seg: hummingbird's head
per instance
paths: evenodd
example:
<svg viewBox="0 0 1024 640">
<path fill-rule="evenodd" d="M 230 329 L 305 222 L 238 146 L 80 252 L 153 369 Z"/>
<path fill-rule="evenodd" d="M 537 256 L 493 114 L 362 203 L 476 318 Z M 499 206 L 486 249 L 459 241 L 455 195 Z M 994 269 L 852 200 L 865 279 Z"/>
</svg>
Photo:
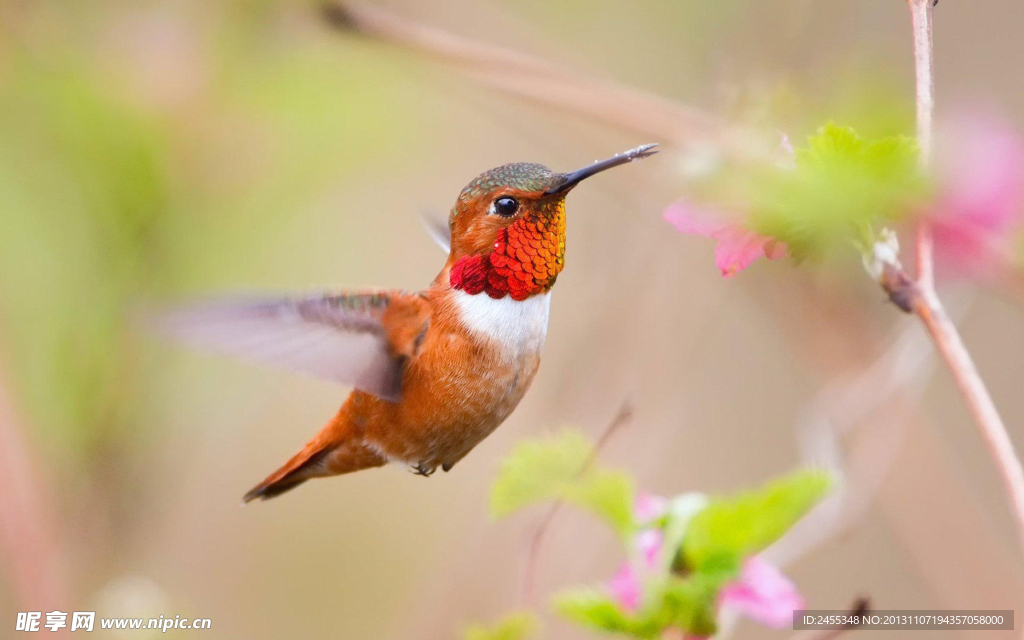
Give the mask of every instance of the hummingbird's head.
<svg viewBox="0 0 1024 640">
<path fill-rule="evenodd" d="M 484 292 L 496 299 L 508 295 L 518 301 L 551 289 L 564 264 L 565 234 L 565 198 L 569 191 L 584 179 L 602 171 L 655 153 L 652 145 L 645 145 L 569 173 L 557 173 L 540 164 L 520 163 L 504 165 L 483 173 L 464 188 L 450 214 L 451 246 L 449 279 L 452 287 L 473 294 Z"/>
</svg>

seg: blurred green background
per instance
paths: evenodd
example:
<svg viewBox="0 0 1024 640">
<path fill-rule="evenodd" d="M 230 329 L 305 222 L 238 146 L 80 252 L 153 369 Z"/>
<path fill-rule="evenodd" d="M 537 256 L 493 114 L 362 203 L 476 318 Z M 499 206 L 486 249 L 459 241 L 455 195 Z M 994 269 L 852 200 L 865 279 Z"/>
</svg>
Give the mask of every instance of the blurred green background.
<svg viewBox="0 0 1024 640">
<path fill-rule="evenodd" d="M 104 616 L 165 614 L 213 618 L 212 638 L 452 638 L 464 621 L 493 619 L 517 604 L 521 557 L 533 520 L 488 521 L 486 495 L 497 466 L 516 438 L 572 423 L 595 436 L 627 396 L 637 407 L 637 417 L 605 454 L 656 492 L 728 491 L 761 481 L 800 463 L 794 431 L 804 405 L 845 359 L 803 333 L 802 322 L 832 313 L 807 302 L 806 288 L 827 296 L 849 286 L 871 341 L 907 320 L 886 307 L 866 279 L 800 275 L 784 263 L 761 265 L 732 281 L 717 276 L 707 242 L 673 234 L 659 214 L 681 192 L 684 159 L 670 153 L 590 182 L 570 197 L 567 269 L 559 281 L 542 369 L 518 411 L 452 473 L 424 480 L 394 467 L 310 484 L 280 500 L 239 509 L 240 494 L 293 453 L 334 411 L 346 392 L 324 383 L 186 352 L 147 337 L 131 319 L 140 305 L 221 291 L 272 291 L 362 285 L 420 288 L 431 280 L 444 260 L 417 220 L 422 210 L 444 216 L 462 186 L 487 167 L 532 160 L 564 171 L 648 140 L 481 88 L 464 76 L 385 45 L 329 30 L 314 3 L 298 1 L 0 1 L 0 373 L 10 412 L 53 516 L 48 558 L 68 607 Z M 912 131 L 912 65 L 907 10 L 902 0 L 825 3 L 812 0 L 444 1 L 426 4 L 395 0 L 386 6 L 415 20 L 545 58 L 747 121 L 777 124 L 801 136 L 828 117 L 882 133 Z M 812 608 L 841 608 L 865 594 L 880 608 L 1009 608 L 1024 595 L 1024 577 L 998 486 L 951 382 L 942 371 L 928 383 L 922 406 L 875 506 L 850 530 L 792 566 Z M 950 1 L 936 10 L 939 116 L 963 104 L 989 103 L 1024 126 L 1023 42 L 1018 37 L 1024 6 L 1016 0 Z M 1015 437 L 1023 434 L 1024 314 L 1000 294 L 981 292 L 964 320 L 964 333 Z M 606 577 L 617 562 L 614 541 L 586 520 L 567 513 L 551 531 L 540 575 L 540 591 Z M 11 566 L 0 565 L 0 628 L 13 629 L 13 611 L 25 610 Z M 22 496 L 20 467 L 8 463 L 0 491 Z M 740 637 L 784 636 L 742 624 Z M 16 551 L 18 523 L 8 520 L 6 546 Z M 555 622 L 549 637 L 586 637 Z M 853 332 L 838 317 L 832 333 Z"/>
</svg>

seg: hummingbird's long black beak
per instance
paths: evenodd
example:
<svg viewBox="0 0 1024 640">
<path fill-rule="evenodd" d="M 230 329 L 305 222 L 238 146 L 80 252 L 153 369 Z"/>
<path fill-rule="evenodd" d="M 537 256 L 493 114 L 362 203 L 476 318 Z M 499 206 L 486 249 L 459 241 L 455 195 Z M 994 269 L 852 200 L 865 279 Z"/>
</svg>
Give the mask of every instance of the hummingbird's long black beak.
<svg viewBox="0 0 1024 640">
<path fill-rule="evenodd" d="M 552 195 L 566 192 L 583 180 L 607 169 L 631 162 L 658 153 L 654 148 L 658 144 L 646 144 L 594 163 L 584 168 L 565 174 L 565 180 L 559 186 L 546 190 L 545 195 Z"/>
</svg>

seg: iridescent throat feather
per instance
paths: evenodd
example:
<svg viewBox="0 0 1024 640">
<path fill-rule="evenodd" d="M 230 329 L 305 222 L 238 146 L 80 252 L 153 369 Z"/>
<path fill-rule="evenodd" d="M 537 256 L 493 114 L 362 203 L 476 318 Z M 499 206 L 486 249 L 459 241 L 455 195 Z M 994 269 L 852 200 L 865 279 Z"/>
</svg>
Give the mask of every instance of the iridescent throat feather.
<svg viewBox="0 0 1024 640">
<path fill-rule="evenodd" d="M 516 300 L 524 300 L 530 296 L 548 291 L 555 282 L 564 265 L 565 237 L 565 199 L 558 198 L 536 213 L 518 219 L 506 228 L 499 231 L 490 251 L 463 256 L 455 262 L 450 271 L 449 278 L 452 287 L 474 295 L 483 292 L 493 298 L 502 298 L 507 295 Z"/>
</svg>

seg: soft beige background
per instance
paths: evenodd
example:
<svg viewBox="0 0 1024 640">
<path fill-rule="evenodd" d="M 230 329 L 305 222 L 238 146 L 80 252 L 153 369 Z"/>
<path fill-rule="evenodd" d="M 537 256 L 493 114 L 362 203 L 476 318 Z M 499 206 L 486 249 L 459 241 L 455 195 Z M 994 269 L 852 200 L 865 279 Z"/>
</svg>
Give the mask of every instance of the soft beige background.
<svg viewBox="0 0 1024 640">
<path fill-rule="evenodd" d="M 444 261 L 418 222 L 419 211 L 446 213 L 461 187 L 484 169 L 510 161 L 538 161 L 563 171 L 648 140 L 480 88 L 459 74 L 384 46 L 327 31 L 313 5 L 301 2 L 106 1 L 86 3 L 0 2 L 0 318 L 0 361 L 12 404 L 52 503 L 69 607 L 113 615 L 118 606 L 213 618 L 212 638 L 453 638 L 464 621 L 489 621 L 518 606 L 523 550 L 540 512 L 493 523 L 487 515 L 487 491 L 500 461 L 518 439 L 574 424 L 595 438 L 627 397 L 637 416 L 607 447 L 604 458 L 635 473 L 641 485 L 664 495 L 690 490 L 726 492 L 757 484 L 800 463 L 796 432 L 812 398 L 837 375 L 864 365 L 897 329 L 910 326 L 857 271 L 818 273 L 785 263 L 761 264 L 729 281 L 716 274 L 709 241 L 677 235 L 659 218 L 662 207 L 683 193 L 682 157 L 671 152 L 593 179 L 570 196 L 567 265 L 553 298 L 548 344 L 534 387 L 508 422 L 453 471 L 424 480 L 395 467 L 309 484 L 277 501 L 238 508 L 241 494 L 291 455 L 334 411 L 346 392 L 326 384 L 184 352 L 145 337 L 117 319 L 136 302 L 228 290 L 287 290 L 336 285 L 424 286 Z M 906 2 L 783 0 L 409 2 L 386 4 L 400 14 L 718 111 L 752 117 L 770 110 L 798 136 L 828 117 L 858 122 L 881 103 L 890 128 L 908 127 L 913 73 Z M 876 503 L 846 531 L 788 568 L 814 608 L 845 608 L 863 594 L 878 608 L 1011 608 L 1024 599 L 1024 564 L 995 474 L 948 374 L 939 367 L 926 383 L 919 407 L 875 417 L 870 450 L 897 446 L 885 434 L 908 428 Z M 939 117 L 967 103 L 993 106 L 1024 127 L 1022 4 L 1016 0 L 943 1 L 935 12 Z M 1023 441 L 1024 316 L 1019 298 L 958 287 L 950 295 L 964 304 L 962 330 L 1015 438 Z M 543 549 L 539 594 L 609 576 L 620 558 L 611 534 L 568 509 L 554 522 Z M 18 591 L 7 570 L 0 574 L 0 628 L 12 629 Z M 549 638 L 588 637 L 555 620 L 546 626 Z M 744 621 L 735 637 L 786 637 Z M 149 162 L 156 187 L 142 187 L 132 169 Z"/>
</svg>

